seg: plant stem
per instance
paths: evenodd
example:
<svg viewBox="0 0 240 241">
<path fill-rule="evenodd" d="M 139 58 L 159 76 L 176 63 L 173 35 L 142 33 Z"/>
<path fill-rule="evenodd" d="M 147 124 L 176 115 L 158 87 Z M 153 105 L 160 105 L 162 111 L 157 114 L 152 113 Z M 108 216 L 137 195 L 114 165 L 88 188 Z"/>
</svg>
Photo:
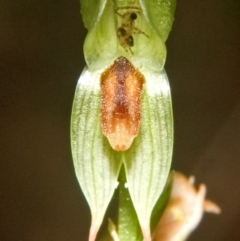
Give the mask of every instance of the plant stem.
<svg viewBox="0 0 240 241">
<path fill-rule="evenodd" d="M 119 177 L 119 200 L 118 221 L 118 230 L 119 240 L 122 241 L 141 241 L 143 240 L 142 236 L 141 231 L 136 213 L 131 200 L 129 192 L 127 186 L 125 171 L 123 166 L 122 166 Z"/>
</svg>

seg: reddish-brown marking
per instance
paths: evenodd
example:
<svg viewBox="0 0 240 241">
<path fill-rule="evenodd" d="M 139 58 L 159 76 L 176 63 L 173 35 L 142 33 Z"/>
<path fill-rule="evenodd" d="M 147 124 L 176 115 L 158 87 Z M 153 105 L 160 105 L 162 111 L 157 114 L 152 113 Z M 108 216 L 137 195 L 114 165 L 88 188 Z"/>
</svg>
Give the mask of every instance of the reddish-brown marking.
<svg viewBox="0 0 240 241">
<path fill-rule="evenodd" d="M 141 94 L 144 81 L 144 77 L 125 57 L 120 57 L 115 60 L 113 64 L 102 73 L 101 78 L 101 124 L 103 133 L 108 139 L 113 149 L 117 151 L 126 151 L 131 145 L 133 140 L 138 134 L 140 126 L 141 110 Z"/>
</svg>

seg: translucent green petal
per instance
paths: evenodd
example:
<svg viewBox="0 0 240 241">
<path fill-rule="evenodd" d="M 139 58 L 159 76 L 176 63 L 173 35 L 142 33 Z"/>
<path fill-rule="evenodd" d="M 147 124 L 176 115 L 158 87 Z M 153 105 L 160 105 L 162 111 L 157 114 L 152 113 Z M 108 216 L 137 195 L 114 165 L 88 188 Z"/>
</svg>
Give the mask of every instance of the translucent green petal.
<svg viewBox="0 0 240 241">
<path fill-rule="evenodd" d="M 172 27 L 172 25 L 174 18 L 174 14 L 176 6 L 176 0 L 139 0 L 141 5 L 143 9 L 143 12 L 147 20 L 151 27 L 155 30 L 158 35 L 162 37 L 163 41 L 165 42 L 167 38 Z"/>
<path fill-rule="evenodd" d="M 87 64 L 92 69 L 108 68 L 119 56 L 123 56 L 129 59 L 135 67 L 142 68 L 147 66 L 149 70 L 152 69 L 160 71 L 164 65 L 166 57 L 166 47 L 164 42 L 161 37 L 162 36 L 157 35 L 153 28 L 149 24 L 142 13 L 141 13 L 135 21 L 135 26 L 149 36 L 147 37 L 143 34 L 133 34 L 134 41 L 134 45 L 131 49 L 133 53 L 132 55 L 122 47 L 117 36 L 117 29 L 122 23 L 122 19 L 116 13 L 114 9 L 118 5 L 120 1 L 113 2 L 113 0 L 108 0 L 98 22 L 91 31 L 89 31 L 84 43 L 84 53 Z"/>
<path fill-rule="evenodd" d="M 119 153 L 113 151 L 109 144 L 107 139 L 103 136 L 100 124 L 100 97 L 99 72 L 91 72 L 85 68 L 79 80 L 76 91 L 72 110 L 71 129 L 71 136 L 72 152 L 75 170 L 78 181 L 90 207 L 92 216 L 92 223 L 90 233 L 90 240 L 95 240 L 95 237 L 100 226 L 107 207 L 112 197 L 114 191 L 117 185 L 117 180 L 120 168 L 121 162 Z"/>
<path fill-rule="evenodd" d="M 166 73 L 164 72 L 143 71 L 146 79 L 146 86 L 143 94 L 142 107 L 142 112 L 141 129 L 138 137 L 136 138 L 131 147 L 124 155 L 124 162 L 129 190 L 141 226 L 145 241 L 151 240 L 150 229 L 150 219 L 152 211 L 164 187 L 168 176 L 172 158 L 173 140 L 173 122 L 170 89 Z"/>
<path fill-rule="evenodd" d="M 89 30 L 94 27 L 94 26 L 98 21 L 102 13 L 107 0 L 80 0 L 80 4 L 81 12 L 83 20 L 85 27 Z"/>
</svg>

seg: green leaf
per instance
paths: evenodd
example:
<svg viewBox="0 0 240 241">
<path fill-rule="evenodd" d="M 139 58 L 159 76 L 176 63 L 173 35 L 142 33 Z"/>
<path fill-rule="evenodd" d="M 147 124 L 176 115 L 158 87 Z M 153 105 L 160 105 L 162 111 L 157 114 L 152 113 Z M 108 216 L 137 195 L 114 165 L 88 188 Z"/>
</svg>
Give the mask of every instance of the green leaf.
<svg viewBox="0 0 240 241">
<path fill-rule="evenodd" d="M 94 26 L 98 21 L 102 13 L 105 6 L 107 0 L 80 0 L 81 13 L 85 27 L 89 30 L 94 27 Z"/>
<path fill-rule="evenodd" d="M 165 42 L 167 38 L 172 27 L 173 22 L 174 18 L 174 14 L 176 6 L 176 0 L 139 0 L 141 5 L 143 9 L 144 16 L 145 16 L 149 24 L 159 36 L 161 36 L 162 40 Z"/>
<path fill-rule="evenodd" d="M 121 164 L 121 154 L 113 151 L 109 144 L 107 139 L 103 136 L 100 124 L 100 99 L 99 72 L 92 72 L 86 68 L 83 72 L 79 80 L 76 91 L 73 105 L 71 123 L 71 137 L 72 153 L 76 175 L 82 190 L 91 210 L 92 220 L 89 240 L 95 240 L 97 232 L 102 222 L 103 217 L 117 185 L 117 180 Z"/>
<path fill-rule="evenodd" d="M 173 140 L 173 122 L 171 100 L 169 84 L 165 71 L 159 72 L 148 71 L 146 70 L 141 72 L 145 75 L 146 83 L 142 101 L 142 114 L 141 127 L 139 135 L 134 141 L 130 149 L 125 152 L 124 158 L 124 162 L 129 190 L 142 230 L 145 241 L 151 241 L 150 220 L 152 211 L 165 185 L 169 172 L 172 158 Z"/>
</svg>

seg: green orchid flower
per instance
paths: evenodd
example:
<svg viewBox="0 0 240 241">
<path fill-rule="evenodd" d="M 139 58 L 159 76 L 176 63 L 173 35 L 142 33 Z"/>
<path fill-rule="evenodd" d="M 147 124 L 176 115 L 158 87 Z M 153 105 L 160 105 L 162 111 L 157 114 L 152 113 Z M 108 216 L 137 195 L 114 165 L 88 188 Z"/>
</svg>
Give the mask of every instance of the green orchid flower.
<svg viewBox="0 0 240 241">
<path fill-rule="evenodd" d="M 164 67 L 166 56 L 165 42 L 172 26 L 175 1 L 171 0 L 141 0 L 137 1 L 113 0 L 80 0 L 81 10 L 85 26 L 89 31 L 84 44 L 84 52 L 87 65 L 80 76 L 76 90 L 72 111 L 71 126 L 71 139 L 73 160 L 77 178 L 91 210 L 92 220 L 89 237 L 89 241 L 95 240 L 107 208 L 117 186 L 120 169 L 124 166 L 128 190 L 142 230 L 142 234 L 145 241 L 151 241 L 150 222 L 152 211 L 164 188 L 170 169 L 173 145 L 173 119 L 170 89 L 168 79 Z"/>
</svg>

